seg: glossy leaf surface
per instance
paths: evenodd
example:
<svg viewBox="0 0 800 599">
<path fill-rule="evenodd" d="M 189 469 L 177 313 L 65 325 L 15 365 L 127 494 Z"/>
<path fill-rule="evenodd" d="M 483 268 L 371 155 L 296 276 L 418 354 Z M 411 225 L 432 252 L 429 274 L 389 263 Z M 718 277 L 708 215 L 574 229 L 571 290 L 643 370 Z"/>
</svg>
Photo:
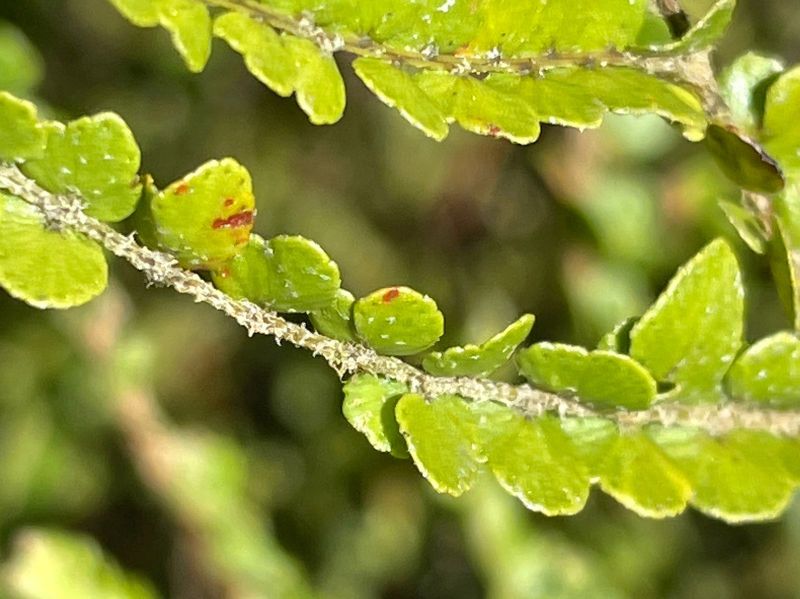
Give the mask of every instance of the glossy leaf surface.
<svg viewBox="0 0 800 599">
<path fill-rule="evenodd" d="M 437 342 L 443 333 L 444 319 L 435 302 L 429 297 L 407 287 L 393 287 L 378 290 L 356 301 L 353 310 L 354 325 L 360 339 L 381 353 L 389 355 L 410 355 L 420 352 Z"/>
<path fill-rule="evenodd" d="M 17 161 L 41 156 L 45 146 L 45 134 L 38 122 L 36 107 L 32 103 L 15 97 L 9 93 L 0 91 L 0 145 L 0 160 Z"/>
<path fill-rule="evenodd" d="M 737 261 L 727 242 L 718 239 L 707 246 L 678 272 L 665 291 L 632 329 L 630 355 L 648 369 L 657 380 L 675 384 L 676 388 L 669 394 L 670 398 L 689 403 L 718 402 L 722 396 L 721 381 L 734 359 L 742 343 L 743 327 L 744 293 Z"/>
<path fill-rule="evenodd" d="M 94 116 L 77 119 L 64 125 L 56 122 L 49 122 L 44 125 L 46 133 L 46 146 L 41 159 L 27 161 L 22 167 L 24 171 L 46 189 L 57 194 L 79 193 L 86 203 L 86 213 L 101 220 L 115 222 L 124 219 L 133 212 L 141 195 L 141 186 L 138 180 L 141 156 L 139 148 L 130 130 L 120 117 L 112 113 L 102 113 Z"/>
<path fill-rule="evenodd" d="M 480 432 L 490 468 L 501 485 L 520 500 L 529 509 L 549 515 L 564 515 L 576 513 L 582 509 L 588 497 L 590 476 L 588 468 L 570 439 L 563 431 L 557 419 L 549 417 L 530 420 L 506 408 L 487 406 L 488 414 L 483 414 Z"/>
<path fill-rule="evenodd" d="M 783 74 L 769 87 L 766 97 L 763 127 L 763 136 L 767 150 L 776 157 L 785 170 L 791 173 L 800 174 L 800 67 L 796 67 Z"/>
<path fill-rule="evenodd" d="M 329 307 L 336 300 L 341 280 L 338 267 L 316 243 L 299 236 L 281 235 L 266 241 L 254 235 L 245 249 L 213 274 L 215 284 L 229 295 L 236 298 L 246 298 L 277 311 L 306 311 Z"/>
<path fill-rule="evenodd" d="M 473 345 L 449 348 L 443 352 L 433 352 L 425 356 L 423 360 L 423 368 L 430 373 L 439 376 L 485 376 L 491 374 L 509 360 L 518 347 L 528 336 L 533 326 L 535 320 L 533 315 L 528 314 L 523 316 L 496 335 L 479 346 Z"/>
<path fill-rule="evenodd" d="M 343 289 L 338 289 L 331 305 L 320 309 L 311 311 L 309 315 L 315 330 L 327 336 L 344 341 L 356 341 L 352 318 L 352 310 L 355 300 L 354 296 L 349 292 Z"/>
<path fill-rule="evenodd" d="M 736 360 L 727 377 L 727 383 L 730 395 L 737 400 L 763 403 L 781 407 L 800 407 L 800 339 L 792 333 L 782 332 L 766 338 L 751 346 Z"/>
<path fill-rule="evenodd" d="M 101 293 L 107 285 L 107 266 L 102 250 L 99 245 L 79 234 L 69 231 L 60 232 L 48 230 L 40 213 L 32 206 L 17 198 L 0 193 L 0 285 L 13 296 L 39 308 L 67 308 L 77 306 L 87 302 Z"/>
<path fill-rule="evenodd" d="M 408 390 L 404 384 L 364 374 L 352 377 L 344 386 L 344 395 L 343 412 L 345 417 L 354 428 L 366 436 L 371 445 L 379 451 L 391 453 L 397 457 L 408 457 L 408 450 L 395 418 L 395 407 L 400 399 Z"/>
<path fill-rule="evenodd" d="M 602 407 L 624 407 L 630 409 L 642 409 L 648 407 L 656 398 L 656 382 L 644 368 L 629 357 L 604 350 L 589 352 L 580 347 L 546 342 L 536 344 L 521 351 L 517 358 L 520 371 L 533 385 L 555 392 L 573 394 L 581 400 Z"/>
<path fill-rule="evenodd" d="M 176 254 L 183 265 L 194 268 L 209 268 L 220 265 L 235 256 L 248 242 L 253 223 L 255 204 L 249 172 L 231 158 L 209 161 L 181 179 L 171 184 L 153 199 L 151 209 L 160 245 Z"/>
<path fill-rule="evenodd" d="M 401 397 L 395 409 L 398 424 L 407 444 L 409 452 L 419 470 L 437 491 L 455 496 L 459 496 L 470 488 L 476 480 L 482 458 L 474 441 L 477 435 L 477 420 L 467 404 L 460 398 L 452 396 L 442 396 L 428 403 L 421 395 L 407 394 Z"/>
</svg>

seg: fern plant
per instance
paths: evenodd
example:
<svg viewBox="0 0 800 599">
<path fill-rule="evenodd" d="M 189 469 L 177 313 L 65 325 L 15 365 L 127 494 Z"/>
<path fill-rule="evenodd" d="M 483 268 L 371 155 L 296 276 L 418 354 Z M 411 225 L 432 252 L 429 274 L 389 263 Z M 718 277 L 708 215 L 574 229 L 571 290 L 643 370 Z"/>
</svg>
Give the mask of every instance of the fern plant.
<svg viewBox="0 0 800 599">
<path fill-rule="evenodd" d="M 164 285 L 224 312 L 253 334 L 265 334 L 320 355 L 343 379 L 343 414 L 376 450 L 411 460 L 436 491 L 461 496 L 486 471 L 529 509 L 550 515 L 579 513 L 594 484 L 636 513 L 656 519 L 680 514 L 688 505 L 730 523 L 775 518 L 786 508 L 800 481 L 800 121 L 800 70 L 752 53 L 739 58 L 717 78 L 709 57 L 733 16 L 735 1 L 719 0 L 695 26 L 683 27 L 681 16 L 641 0 L 519 2 L 446 0 L 353 2 L 293 0 L 110 0 L 123 15 L 138 27 L 164 26 L 191 72 L 203 70 L 215 35 L 241 54 L 250 73 L 281 96 L 293 95 L 313 124 L 335 123 L 344 113 L 346 92 L 335 53 L 353 56 L 352 69 L 373 93 L 431 139 L 444 139 L 452 122 L 472 132 L 526 144 L 537 140 L 542 123 L 585 129 L 599 126 L 605 113 L 656 114 L 673 123 L 689 142 L 703 142 L 727 176 L 742 188 L 742 204 L 723 203 L 726 216 L 752 250 L 768 259 L 794 326 L 747 346 L 744 339 L 745 288 L 738 260 L 726 240 L 715 239 L 679 270 L 651 308 L 617 325 L 594 349 L 547 342 L 525 345 L 535 318 L 527 313 L 481 344 L 433 349 L 444 333 L 444 317 L 433 298 L 403 285 L 390 285 L 358 298 L 344 288 L 337 264 L 315 241 L 285 234 L 267 240 L 251 232 L 257 210 L 249 171 L 232 158 L 212 160 L 162 188 L 140 169 L 140 151 L 122 118 L 108 112 L 63 123 L 40 118 L 34 103 L 0 91 L 0 284 L 13 296 L 39 308 L 69 308 L 96 298 L 107 287 L 106 249 L 143 272 L 149 284 Z M 512 361 L 526 383 L 506 383 L 492 375 Z"/>
</svg>

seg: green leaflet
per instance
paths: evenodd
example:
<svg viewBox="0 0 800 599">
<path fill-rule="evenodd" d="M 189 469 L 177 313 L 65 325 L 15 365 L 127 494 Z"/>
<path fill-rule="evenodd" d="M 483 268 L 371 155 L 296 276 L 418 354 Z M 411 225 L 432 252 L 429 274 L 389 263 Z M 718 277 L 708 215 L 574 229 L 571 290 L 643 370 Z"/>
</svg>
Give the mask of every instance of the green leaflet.
<svg viewBox="0 0 800 599">
<path fill-rule="evenodd" d="M 590 473 L 578 450 L 562 429 L 558 418 L 546 416 L 530 420 L 509 409 L 489 404 L 482 404 L 480 408 L 480 434 L 488 464 L 500 484 L 509 492 L 518 498 L 529 509 L 548 515 L 566 515 L 578 513 L 584 506 L 589 494 Z"/>
<path fill-rule="evenodd" d="M 395 418 L 395 407 L 403 394 L 408 392 L 407 387 L 403 384 L 366 374 L 354 375 L 344 386 L 343 412 L 345 417 L 354 428 L 363 434 L 374 448 L 382 452 L 389 452 L 396 457 L 408 457 L 408 450 Z"/>
<path fill-rule="evenodd" d="M 160 9 L 163 2 L 160 0 L 109 0 L 121 14 L 133 24 L 140 27 L 151 27 L 159 25 Z"/>
<path fill-rule="evenodd" d="M 45 136 L 44 131 L 38 122 L 37 109 L 32 103 L 15 97 L 7 92 L 0 91 L 0 133 L 0 160 L 13 161 L 19 161 L 41 156 L 45 147 Z"/>
<path fill-rule="evenodd" d="M 535 319 L 533 315 L 526 314 L 480 346 L 470 345 L 449 348 L 443 352 L 433 352 L 425 356 L 422 363 L 423 368 L 429 373 L 439 376 L 487 376 L 499 368 L 510 359 L 518 347 L 528 336 L 533 326 Z"/>
<path fill-rule="evenodd" d="M 790 175 L 800 173 L 800 65 L 781 75 L 767 90 L 763 123 L 763 138 L 766 149 L 778 160 L 781 165 Z"/>
<path fill-rule="evenodd" d="M 212 273 L 214 282 L 222 291 L 235 298 L 245 298 L 275 310 L 284 312 L 305 311 L 329 307 L 336 298 L 341 282 L 338 266 L 328 256 L 319 245 L 312 241 L 299 236 L 281 235 L 266 241 L 254 234 L 246 247 L 229 262 Z"/>
<path fill-rule="evenodd" d="M 706 118 L 699 100 L 694 94 L 687 90 L 640 71 L 623 67 L 605 68 L 592 70 L 574 67 L 553 69 L 544 73 L 542 77 L 528 76 L 524 77 L 503 73 L 493 74 L 486 78 L 486 84 L 510 94 L 518 95 L 542 120 L 550 123 L 583 128 L 597 127 L 601 124 L 603 114 L 610 111 L 622 114 L 637 114 L 654 113 L 684 126 L 686 136 L 693 140 L 701 139 L 706 125 Z"/>
<path fill-rule="evenodd" d="M 83 304 L 100 294 L 107 286 L 107 265 L 100 246 L 81 235 L 70 231 L 59 232 L 48 230 L 42 217 L 36 208 L 18 198 L 0 193 L 0 284 L 13 296 L 39 308 L 67 308 Z"/>
<path fill-rule="evenodd" d="M 4 581 L 14 596 L 26 599 L 90 598 L 137 599 L 155 599 L 159 596 L 150 584 L 124 571 L 104 553 L 94 540 L 87 537 L 42 529 L 28 529 L 17 537 L 13 554 L 4 572 Z"/>
<path fill-rule="evenodd" d="M 510 4 L 502 0 L 484 0 L 480 5 L 481 22 L 470 45 L 470 49 L 477 53 L 488 52 L 495 48 L 508 55 L 522 55 L 545 52 L 551 48 L 560 51 L 586 52 L 605 49 L 609 47 L 624 48 L 634 44 L 644 20 L 647 2 L 640 0 L 553 0 L 543 3 L 539 0 L 522 0 Z"/>
<path fill-rule="evenodd" d="M 647 0 L 549 0 L 525 0 L 510 4 L 504 0 L 427 0 L 411 3 L 398 0 L 381 0 L 355 4 L 348 0 L 320 2 L 286 0 L 265 6 L 265 16 L 283 13 L 289 22 L 303 14 L 300 30 L 312 23 L 323 28 L 328 38 L 322 41 L 274 31 L 268 19 L 258 20 L 259 8 L 246 12 L 233 10 L 216 18 L 212 31 L 243 56 L 250 72 L 282 96 L 296 92 L 298 103 L 316 125 L 338 122 L 345 105 L 345 86 L 330 52 L 337 50 L 342 40 L 368 40 L 391 53 L 385 60 L 379 57 L 358 57 L 354 63 L 355 72 L 376 95 L 429 137 L 443 140 L 452 121 L 477 134 L 503 137 L 518 143 L 531 143 L 539 137 L 540 121 L 584 128 L 598 126 L 607 111 L 638 114 L 655 113 L 682 125 L 689 140 L 702 139 L 707 121 L 698 98 L 690 91 L 642 70 L 606 66 L 599 57 L 601 68 L 564 67 L 528 74 L 494 72 L 482 79 L 464 74 L 471 70 L 471 60 L 502 64 L 504 60 L 550 57 L 552 52 L 588 56 L 614 49 L 635 48 L 646 27 L 653 28 Z M 130 20 L 145 27 L 161 23 L 171 29 L 194 71 L 201 69 L 207 56 L 198 49 L 190 50 L 186 30 L 204 31 L 199 37 L 205 50 L 206 28 L 192 11 L 207 10 L 196 0 L 111 0 Z M 682 43 L 654 47 L 663 52 L 691 51 L 707 44 L 726 26 L 734 2 L 721 0 Z M 433 60 L 440 54 L 447 54 L 464 68 L 448 72 L 414 64 L 394 64 L 392 53 L 420 60 Z"/>
<path fill-rule="evenodd" d="M 212 160 L 170 185 L 152 200 L 151 209 L 160 245 L 174 253 L 184 266 L 206 269 L 221 265 L 234 256 L 247 244 L 252 228 L 255 206 L 251 179 L 248 171 L 232 159 L 226 158 L 219 161 Z"/>
<path fill-rule="evenodd" d="M 733 121 L 750 134 L 755 134 L 760 128 L 763 120 L 765 107 L 767 90 L 784 68 L 779 60 L 750 52 L 736 59 L 722 74 L 720 78 L 720 92 L 730 110 Z"/>
<path fill-rule="evenodd" d="M 601 488 L 628 508 L 642 516 L 660 518 L 677 515 L 683 511 L 692 493 L 692 489 L 686 477 L 668 460 L 657 446 L 643 433 L 639 432 L 634 434 L 623 434 L 618 436 L 607 452 L 599 467 L 599 475 Z"/>
<path fill-rule="evenodd" d="M 253 75 L 281 96 L 288 96 L 295 92 L 298 103 L 314 124 L 333 124 L 341 118 L 346 103 L 344 83 L 335 61 L 331 55 L 323 51 L 312 41 L 286 35 L 280 36 L 267 24 L 257 21 L 242 13 L 230 12 L 217 18 L 214 25 L 214 34 L 223 39 L 236 51 L 244 56 L 246 66 Z"/>
<path fill-rule="evenodd" d="M 736 4 L 736 0 L 717 0 L 706 15 L 699 21 L 677 42 L 658 48 L 660 50 L 682 53 L 695 52 L 713 46 L 723 35 L 731 22 Z"/>
<path fill-rule="evenodd" d="M 622 354 L 627 354 L 630 350 L 630 334 L 632 329 L 638 321 L 639 317 L 630 317 L 616 324 L 613 329 L 604 335 L 598 343 L 597 349 L 600 350 Z"/>
<path fill-rule="evenodd" d="M 800 339 L 792 333 L 781 332 L 762 340 L 746 350 L 736 361 L 727 376 L 726 381 L 730 396 L 738 401 L 749 401 L 770 404 L 774 406 L 793 408 L 800 407 Z"/>
<path fill-rule="evenodd" d="M 736 258 L 727 243 L 716 239 L 678 271 L 665 291 L 632 329 L 630 355 L 648 369 L 658 381 L 665 381 L 675 384 L 676 388 L 668 394 L 668 398 L 688 403 L 715 403 L 723 398 L 721 382 L 741 346 L 743 331 L 744 292 Z"/>
<path fill-rule="evenodd" d="M 41 80 L 43 72 L 43 61 L 37 50 L 19 29 L 8 23 L 0 21 L 0 90 L 5 90 L 17 94 L 25 94 L 35 87 Z M 0 130 L 4 130 L 1 125 Z"/>
<path fill-rule="evenodd" d="M 725 216 L 741 238 L 753 252 L 763 255 L 767 252 L 767 236 L 757 218 L 752 212 L 740 204 L 721 199 L 718 204 Z"/>
<path fill-rule="evenodd" d="M 783 173 L 774 159 L 761 148 L 758 143 L 734 127 L 710 124 L 706 132 L 706 144 L 717 164 L 727 177 L 745 189 L 763 193 L 775 193 L 781 191 L 785 185 Z"/>
<path fill-rule="evenodd" d="M 420 51 L 429 44 L 442 54 L 460 50 L 466 54 L 481 55 L 496 48 L 505 56 L 540 54 L 548 50 L 589 52 L 614 47 L 625 48 L 634 44 L 647 12 L 647 3 L 643 0 L 553 0 L 543 3 L 538 0 L 519 0 L 510 4 L 501 0 L 421 0 L 417 3 L 400 0 L 378 0 L 355 3 L 344 0 L 331 0 L 322 4 L 311 0 L 293 0 L 282 4 L 287 13 L 307 12 L 320 26 L 331 26 L 340 32 L 369 37 L 394 49 Z"/>
<path fill-rule="evenodd" d="M 309 40 L 284 35 L 283 42 L 293 59 L 296 72 L 294 82 L 295 93 L 298 104 L 308 116 L 311 123 L 318 125 L 336 123 L 341 117 L 345 107 L 346 100 L 344 83 L 335 61 L 332 56 L 324 52 L 314 43 Z"/>
<path fill-rule="evenodd" d="M 399 356 L 415 354 L 432 346 L 443 335 L 444 319 L 433 299 L 407 287 L 393 287 L 378 290 L 356 301 L 353 310 L 353 321 L 359 338 L 380 353 Z"/>
<path fill-rule="evenodd" d="M 654 428 L 650 433 L 667 456 L 685 475 L 691 484 L 693 492 L 690 502 L 695 507 L 706 514 L 731 522 L 757 521 L 776 517 L 785 509 L 797 483 L 784 465 L 787 447 L 794 451 L 790 441 L 751 431 L 738 431 L 721 438 L 715 438 L 703 432 L 675 427 L 670 429 Z M 797 463 L 796 453 L 793 459 Z"/>
<path fill-rule="evenodd" d="M 552 69 L 536 76 L 494 72 L 482 80 L 440 71 L 421 71 L 413 74 L 376 59 L 358 59 L 354 66 L 361 79 L 388 105 L 396 107 L 404 118 L 431 137 L 440 140 L 446 136 L 449 122 L 456 121 L 467 130 L 480 134 L 502 137 L 518 143 L 529 143 L 538 139 L 540 122 L 583 128 L 600 126 L 604 113 L 611 111 L 628 114 L 654 113 L 685 126 L 685 136 L 695 140 L 703 137 L 706 119 L 699 100 L 689 91 L 645 73 L 627 68 L 608 68 L 593 70 L 578 67 Z"/>
<path fill-rule="evenodd" d="M 774 234 L 770 250 L 771 265 L 780 296 L 793 321 L 795 330 L 800 331 L 800 184 L 795 184 L 786 188 L 785 192 L 773 198 L 774 222 Z"/>
<path fill-rule="evenodd" d="M 44 126 L 46 135 L 46 147 L 41 158 L 25 162 L 21 169 L 46 189 L 57 194 L 79 193 L 86 203 L 86 213 L 101 220 L 112 222 L 123 220 L 133 212 L 140 198 L 142 189 L 138 179 L 138 172 L 140 165 L 140 150 L 130 130 L 118 115 L 111 113 L 103 113 L 78 119 L 65 124 L 50 121 Z"/>
<path fill-rule="evenodd" d="M 243 13 L 231 12 L 219 16 L 214 22 L 213 32 L 215 36 L 225 40 L 235 51 L 243 55 L 247 69 L 258 79 L 279 95 L 287 97 L 294 91 L 294 82 L 296 78 L 296 70 L 288 49 L 284 45 L 280 37 L 269 25 L 255 20 Z"/>
<path fill-rule="evenodd" d="M 352 63 L 356 73 L 373 93 L 386 104 L 397 109 L 404 118 L 431 138 L 441 142 L 447 135 L 450 128 L 447 116 L 430 96 L 418 86 L 413 76 L 402 69 L 382 60 L 371 58 L 359 58 Z"/>
<path fill-rule="evenodd" d="M 190 71 L 199 72 L 204 69 L 211 52 L 211 18 L 205 4 L 199 0 L 109 0 L 130 22 L 141 27 L 152 27 L 160 25 L 170 32 L 173 44 L 178 51 Z"/>
<path fill-rule="evenodd" d="M 619 430 L 616 424 L 609 420 L 598 417 L 591 418 L 569 418 L 561 420 L 561 427 L 574 446 L 577 454 L 588 469 L 590 478 L 593 482 L 599 480 L 602 465 L 611 447 L 619 435 Z"/>
<path fill-rule="evenodd" d="M 478 420 L 464 401 L 457 396 L 443 396 L 429 403 L 419 394 L 405 394 L 398 401 L 395 410 L 398 426 L 406 441 L 410 455 L 418 469 L 438 492 L 458 496 L 471 488 L 477 477 L 482 459 L 476 443 Z"/>
<path fill-rule="evenodd" d="M 333 302 L 330 306 L 309 312 L 310 319 L 315 329 L 323 335 L 344 341 L 356 341 L 352 320 L 352 310 L 355 300 L 354 296 L 348 290 L 338 289 Z"/>
<path fill-rule="evenodd" d="M 203 70 L 210 56 L 212 39 L 211 28 L 211 17 L 205 4 L 197 0 L 159 0 L 159 23 L 170 32 L 173 44 L 191 72 L 199 72 Z"/>
<path fill-rule="evenodd" d="M 581 400 L 603 407 L 622 407 L 630 409 L 645 409 L 655 400 L 657 390 L 655 381 L 643 367 L 627 356 L 601 350 L 589 352 L 580 347 L 545 342 L 536 344 L 521 351 L 518 355 L 517 360 L 521 373 L 535 385 L 557 393 L 573 393 Z"/>
</svg>

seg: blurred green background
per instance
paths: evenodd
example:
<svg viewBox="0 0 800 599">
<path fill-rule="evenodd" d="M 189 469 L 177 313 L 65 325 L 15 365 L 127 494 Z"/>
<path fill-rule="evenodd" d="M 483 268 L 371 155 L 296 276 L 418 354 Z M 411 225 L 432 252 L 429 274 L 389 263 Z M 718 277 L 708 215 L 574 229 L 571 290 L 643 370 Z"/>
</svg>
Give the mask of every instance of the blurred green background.
<svg viewBox="0 0 800 599">
<path fill-rule="evenodd" d="M 202 599 L 321 596 L 335 598 L 559 598 L 563 597 L 800 598 L 800 501 L 778 522 L 732 527 L 691 512 L 666 522 L 641 519 L 596 491 L 580 516 L 553 519 L 530 513 L 490 483 L 455 501 L 435 494 L 410 463 L 379 454 L 341 417 L 341 383 L 322 361 L 266 338 L 252 338 L 225 317 L 166 290 L 147 288 L 141 275 L 114 260 L 112 288 L 96 302 L 68 312 L 39 312 L 0 293 L 0 544 L 7 578 L 36 597 L 89 597 L 76 581 L 90 563 L 67 543 L 42 548 L 43 530 L 65 530 L 92 537 L 122 567 L 150 581 L 161 596 Z M 189 75 L 162 30 L 138 30 L 124 21 L 105 0 L 29 0 L 0 2 L 0 71 L 29 60 L 8 58 L 25 35 L 42 56 L 21 68 L 16 85 L 24 89 L 42 78 L 32 95 L 53 116 L 68 118 L 109 109 L 122 115 L 139 139 L 145 169 L 163 186 L 209 159 L 232 155 L 252 171 L 258 202 L 258 233 L 297 233 L 317 240 L 339 264 L 346 287 L 358 295 L 386 285 L 407 284 L 435 297 L 446 317 L 445 344 L 482 341 L 525 311 L 538 316 L 532 339 L 593 344 L 618 321 L 643 311 L 678 267 L 713 236 L 724 235 L 735 244 L 748 279 L 749 339 L 788 327 L 764 260 L 748 252 L 717 207 L 719 199 L 737 200 L 737 191 L 719 174 L 710 157 L 658 118 L 611 117 L 600 130 L 582 133 L 549 126 L 534 146 L 521 147 L 456 131 L 443 143 L 431 142 L 370 94 L 344 64 L 349 104 L 343 121 L 332 127 L 312 127 L 293 101 L 278 98 L 253 79 L 233 53 L 219 42 L 204 74 Z M 734 25 L 715 59 L 722 66 L 749 49 L 800 62 L 800 22 L 796 1 L 741 0 Z M 695 19 L 711 3 L 684 2 Z"/>
</svg>

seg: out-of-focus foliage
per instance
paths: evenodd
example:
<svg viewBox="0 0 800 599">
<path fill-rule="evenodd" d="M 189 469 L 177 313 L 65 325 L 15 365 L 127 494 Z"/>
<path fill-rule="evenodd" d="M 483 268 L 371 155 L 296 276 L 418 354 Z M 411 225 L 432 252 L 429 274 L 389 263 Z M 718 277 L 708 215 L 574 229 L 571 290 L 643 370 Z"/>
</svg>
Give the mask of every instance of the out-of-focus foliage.
<svg viewBox="0 0 800 599">
<path fill-rule="evenodd" d="M 779 523 L 731 528 L 692 512 L 664 523 L 641 520 L 597 495 L 582 514 L 569 520 L 546 520 L 523 510 L 505 494 L 478 487 L 454 503 L 426 495 L 410 464 L 379 456 L 338 414 L 341 392 L 336 376 L 307 356 L 244 335 L 218 315 L 157 290 L 143 291 L 140 279 L 118 264 L 113 276 L 131 297 L 112 307 L 103 300 L 73 313 L 44 315 L 0 297 L 0 403 L 4 415 L 0 431 L 0 499 L 4 548 L 25 525 L 53 524 L 90 533 L 128 569 L 151 578 L 164 596 L 213 597 L 230 572 L 204 567 L 210 550 L 193 542 L 156 493 L 144 486 L 120 437 L 102 380 L 108 373 L 86 348 L 104 348 L 109 311 L 133 320 L 155 357 L 144 373 L 178 429 L 201 422 L 249 462 L 244 476 L 238 459 L 214 461 L 222 475 L 242 480 L 254 514 L 273 519 L 279 542 L 304 563 L 309 577 L 325 596 L 513 597 L 638 596 L 792 597 L 800 588 L 795 565 L 800 554 L 800 516 L 795 505 Z M 62 1 L 3 4 L 0 13 L 23 28 L 44 52 L 49 77 L 40 96 L 76 117 L 91 110 L 115 110 L 124 116 L 142 144 L 145 168 L 165 184 L 213 156 L 232 155 L 252 170 L 260 212 L 257 232 L 267 238 L 287 231 L 317 240 L 334 257 L 357 296 L 396 280 L 430 292 L 448 319 L 447 346 L 489 338 L 524 311 L 538 314 L 535 336 L 590 345 L 628 316 L 641 314 L 670 277 L 710 236 L 726 235 L 740 259 L 749 288 L 747 340 L 754 340 L 789 326 L 760 260 L 749 253 L 716 205 L 720 196 L 736 199 L 734 190 L 716 174 L 706 155 L 680 143 L 659 120 L 612 118 L 597 133 L 579 134 L 546 127 L 539 147 L 526 150 L 455 133 L 442 147 L 429 142 L 358 91 L 358 82 L 349 78 L 351 110 L 334 131 L 312 130 L 298 111 L 262 92 L 220 47 L 200 78 L 183 74 L 161 39 L 128 27 L 103 2 Z M 717 58 L 722 65 L 752 46 L 787 57 L 799 56 L 792 3 L 743 1 L 732 34 Z M 686 2 L 695 21 L 711 2 Z M 243 542 L 243 562 L 262 551 Z M 624 478 L 607 477 L 609 489 L 626 484 Z M 231 596 L 248 596 L 235 583 Z M 271 596 L 258 589 L 249 596 Z"/>
</svg>

